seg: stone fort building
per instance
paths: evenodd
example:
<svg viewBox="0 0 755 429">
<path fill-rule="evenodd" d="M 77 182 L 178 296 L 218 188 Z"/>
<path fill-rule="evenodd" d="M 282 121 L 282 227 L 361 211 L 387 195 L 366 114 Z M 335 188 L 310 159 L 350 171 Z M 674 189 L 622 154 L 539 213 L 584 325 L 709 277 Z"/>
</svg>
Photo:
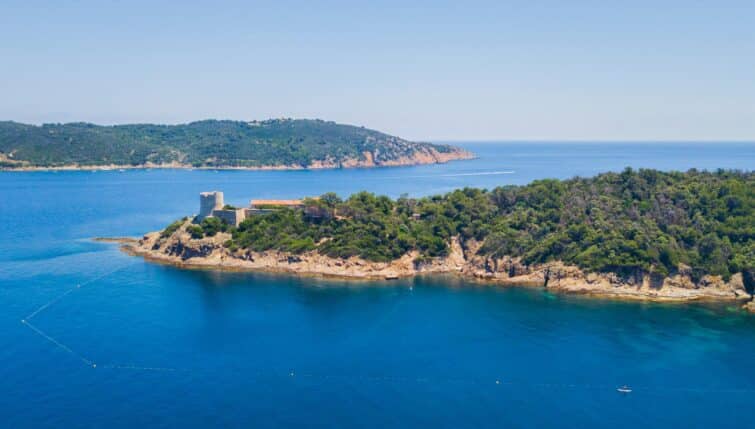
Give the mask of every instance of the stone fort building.
<svg viewBox="0 0 755 429">
<path fill-rule="evenodd" d="M 303 200 L 251 200 L 248 208 L 237 208 L 224 205 L 224 192 L 216 191 L 200 193 L 200 209 L 198 214 L 195 219 L 197 223 L 209 217 L 215 217 L 233 226 L 238 227 L 241 222 L 250 216 L 261 215 L 271 213 L 282 208 L 301 209 L 305 209 Z M 315 216 L 315 213 L 309 213 L 315 217 L 323 217 L 321 216 Z"/>
<path fill-rule="evenodd" d="M 212 216 L 214 210 L 221 210 L 224 206 L 224 199 L 223 192 L 215 191 L 210 192 L 204 192 L 200 193 L 200 209 L 197 220 L 201 222 L 204 218 Z"/>
</svg>

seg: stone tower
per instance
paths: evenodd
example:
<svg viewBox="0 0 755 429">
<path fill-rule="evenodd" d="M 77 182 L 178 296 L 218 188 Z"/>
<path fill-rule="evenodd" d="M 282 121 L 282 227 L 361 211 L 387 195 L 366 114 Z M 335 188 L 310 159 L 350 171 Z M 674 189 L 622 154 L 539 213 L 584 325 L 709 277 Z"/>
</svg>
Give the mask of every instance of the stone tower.
<svg viewBox="0 0 755 429">
<path fill-rule="evenodd" d="M 204 192 L 200 193 L 200 210 L 198 216 L 198 221 L 200 221 L 212 214 L 213 210 L 218 209 L 222 209 L 224 205 L 223 192 L 214 191 L 212 192 Z"/>
</svg>

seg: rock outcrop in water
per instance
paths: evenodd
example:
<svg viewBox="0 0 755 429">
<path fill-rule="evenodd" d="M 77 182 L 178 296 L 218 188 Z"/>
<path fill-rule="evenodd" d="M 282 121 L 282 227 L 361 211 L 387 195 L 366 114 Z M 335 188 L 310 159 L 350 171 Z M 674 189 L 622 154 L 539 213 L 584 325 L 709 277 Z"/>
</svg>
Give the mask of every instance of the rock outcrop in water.
<svg viewBox="0 0 755 429">
<path fill-rule="evenodd" d="M 220 232 L 211 237 L 193 239 L 186 229 L 192 222 L 187 219 L 182 226 L 168 236 L 157 232 L 149 233 L 141 239 L 123 243 L 122 248 L 130 254 L 142 256 L 149 260 L 183 267 L 210 268 L 235 270 L 268 271 L 335 276 L 356 279 L 387 279 L 432 273 L 458 274 L 469 278 L 509 285 L 545 287 L 555 291 L 626 299 L 666 301 L 714 300 L 749 301 L 753 296 L 746 290 L 742 274 L 735 274 L 727 282 L 720 276 L 706 275 L 695 282 L 690 273 L 681 272 L 673 276 L 665 277 L 638 271 L 630 274 L 604 273 L 588 273 L 579 268 L 558 262 L 543 264 L 526 265 L 518 258 L 505 257 L 495 258 L 478 255 L 479 243 L 467 242 L 465 248 L 456 237 L 451 241 L 449 255 L 441 258 L 419 258 L 415 251 L 390 262 L 374 262 L 355 257 L 344 259 L 332 258 L 313 251 L 298 254 L 276 251 L 256 252 L 244 249 L 230 250 L 223 245 L 230 238 L 230 234 Z M 755 304 L 751 300 L 744 308 L 755 312 Z"/>
</svg>

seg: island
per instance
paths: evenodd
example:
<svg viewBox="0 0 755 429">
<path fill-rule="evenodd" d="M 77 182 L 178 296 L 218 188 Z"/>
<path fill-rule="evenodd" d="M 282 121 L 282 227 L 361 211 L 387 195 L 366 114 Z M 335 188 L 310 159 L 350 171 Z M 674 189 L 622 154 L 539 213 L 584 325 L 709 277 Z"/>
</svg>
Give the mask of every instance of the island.
<svg viewBox="0 0 755 429">
<path fill-rule="evenodd" d="M 46 124 L 40 126 L 9 122 L 0 122 L 0 169 L 21 171 L 40 170 L 155 168 L 268 169 L 310 169 L 397 166 L 438 163 L 473 158 L 472 153 L 454 146 L 409 141 L 365 128 L 318 120 L 273 119 L 262 121 L 207 120 L 178 125 L 162 125 L 142 124 L 103 126 L 86 123 Z"/>
<path fill-rule="evenodd" d="M 627 299 L 681 301 L 708 299 L 733 301 L 753 311 L 755 259 L 755 173 L 728 170 L 672 172 L 627 169 L 621 172 L 566 180 L 539 180 L 524 186 L 503 186 L 490 190 L 468 188 L 420 199 L 402 196 L 397 199 L 361 192 L 344 199 L 333 193 L 294 200 L 252 200 L 247 208 L 225 205 L 222 192 L 202 192 L 198 214 L 179 219 L 163 229 L 122 244 L 122 250 L 147 259 L 187 267 L 205 267 L 239 270 L 262 270 L 371 279 L 391 279 L 428 273 L 451 273 L 500 284 L 543 287 L 556 291 Z"/>
</svg>

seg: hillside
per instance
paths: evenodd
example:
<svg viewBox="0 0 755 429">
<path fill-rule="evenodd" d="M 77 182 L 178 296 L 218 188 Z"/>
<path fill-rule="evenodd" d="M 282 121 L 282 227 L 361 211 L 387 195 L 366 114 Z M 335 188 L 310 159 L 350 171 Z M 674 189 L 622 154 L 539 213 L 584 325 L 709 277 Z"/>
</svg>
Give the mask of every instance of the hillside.
<svg viewBox="0 0 755 429">
<path fill-rule="evenodd" d="M 432 197 L 396 200 L 363 192 L 343 200 L 333 193 L 306 201 L 307 210 L 280 209 L 271 214 L 247 217 L 237 228 L 210 217 L 195 225 L 188 219 L 178 221 L 159 233 L 151 234 L 131 249 L 150 258 L 178 263 L 331 274 L 361 277 L 412 275 L 421 272 L 463 272 L 478 277 L 526 283 L 537 283 L 585 292 L 646 298 L 661 297 L 668 299 L 724 298 L 738 299 L 752 295 L 755 264 L 755 175 L 750 172 L 719 171 L 714 173 L 691 170 L 685 173 L 627 169 L 623 172 L 566 180 L 539 180 L 525 186 L 504 186 L 492 190 L 464 189 Z"/>
<path fill-rule="evenodd" d="M 179 125 L 161 125 L 143 124 L 104 126 L 85 123 L 30 125 L 13 122 L 0 122 L 0 166 L 5 168 L 122 166 L 236 168 L 327 168 L 384 166 L 435 163 L 472 157 L 469 153 L 453 146 L 412 142 L 369 129 L 319 120 L 277 119 L 253 122 L 208 120 Z"/>
</svg>

